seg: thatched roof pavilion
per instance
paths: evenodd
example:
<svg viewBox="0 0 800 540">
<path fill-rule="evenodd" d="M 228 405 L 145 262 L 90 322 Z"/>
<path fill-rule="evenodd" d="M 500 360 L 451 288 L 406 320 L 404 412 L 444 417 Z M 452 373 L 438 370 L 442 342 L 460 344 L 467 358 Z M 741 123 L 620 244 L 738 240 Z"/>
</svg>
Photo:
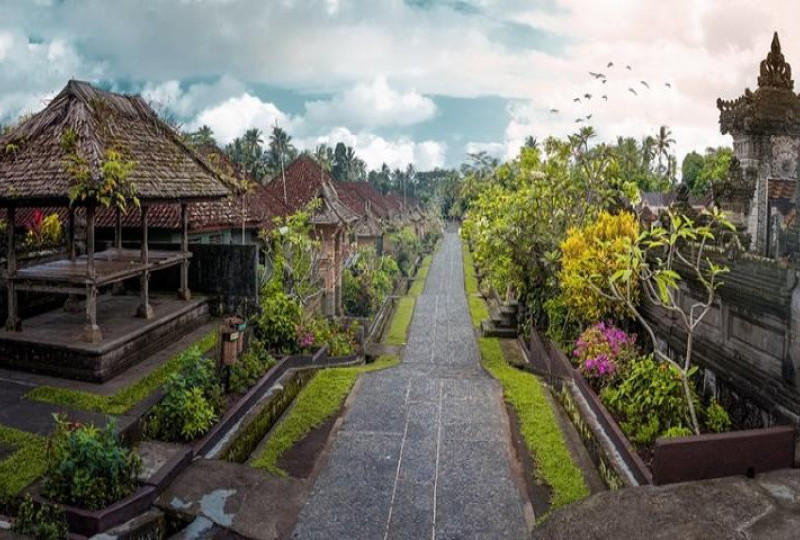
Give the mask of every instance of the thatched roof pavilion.
<svg viewBox="0 0 800 540">
<path fill-rule="evenodd" d="M 9 299 L 8 330 L 19 330 L 21 325 L 17 316 L 16 290 L 28 290 L 85 295 L 87 318 L 85 333 L 86 341 L 97 342 L 103 338 L 96 322 L 96 297 L 100 287 L 140 275 L 141 281 L 141 303 L 138 315 L 149 319 L 153 313 L 148 301 L 148 282 L 151 271 L 181 264 L 181 295 L 188 300 L 188 204 L 218 200 L 227 196 L 229 191 L 219 174 L 202 158 L 182 142 L 179 135 L 168 125 L 138 96 L 121 95 L 101 90 L 85 82 L 71 81 L 44 109 L 24 122 L 0 140 L 0 206 L 7 209 L 8 258 L 6 275 Z M 100 186 L 105 178 L 104 166 L 112 161 L 110 151 L 132 166 L 125 179 L 126 194 L 137 197 L 141 204 L 142 245 L 140 250 L 122 250 L 121 213 L 116 211 L 116 236 L 114 249 L 95 254 L 94 234 L 97 199 L 93 196 L 72 201 L 78 176 L 73 165 L 79 160 L 85 184 Z M 69 206 L 68 259 L 17 270 L 14 246 L 15 208 L 32 206 Z M 180 203 L 183 228 L 182 250 L 178 252 L 150 252 L 147 247 L 148 205 Z M 78 205 L 86 206 L 87 254 L 77 257 L 74 239 L 74 208 Z"/>
</svg>

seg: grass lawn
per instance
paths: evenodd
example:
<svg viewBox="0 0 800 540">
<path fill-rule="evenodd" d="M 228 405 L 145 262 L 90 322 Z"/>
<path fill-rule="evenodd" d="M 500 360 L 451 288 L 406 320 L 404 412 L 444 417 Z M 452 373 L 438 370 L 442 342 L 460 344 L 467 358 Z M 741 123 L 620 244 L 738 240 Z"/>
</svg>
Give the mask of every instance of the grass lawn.
<svg viewBox="0 0 800 540">
<path fill-rule="evenodd" d="M 432 261 L 432 255 L 427 255 L 423 260 L 418 271 L 415 279 L 408 293 L 408 295 L 416 298 L 421 295 L 424 290 L 425 285 Z"/>
<path fill-rule="evenodd" d="M 146 397 L 164 383 L 171 374 L 186 368 L 186 356 L 184 351 L 171 358 L 142 379 L 112 395 L 101 395 L 88 392 L 45 386 L 38 387 L 27 393 L 25 397 L 32 400 L 51 403 L 68 407 L 99 412 L 111 415 L 120 415 L 125 413 L 137 403 Z M 217 342 L 217 333 L 215 329 L 189 348 L 196 347 L 205 353 L 212 349 Z"/>
<path fill-rule="evenodd" d="M 552 489 L 551 510 L 584 498 L 590 494 L 580 470 L 574 462 L 568 449 L 554 413 L 544 394 L 545 390 L 537 377 L 512 367 L 506 362 L 499 340 L 495 338 L 480 338 L 479 343 L 482 365 L 502 384 L 506 401 L 513 406 L 519 418 L 520 430 L 528 449 L 535 459 L 537 476 Z"/>
<path fill-rule="evenodd" d="M 299 440 L 339 411 L 360 374 L 390 367 L 398 364 L 398 358 L 391 356 L 382 356 L 370 365 L 355 367 L 325 369 L 318 372 L 297 397 L 294 405 L 285 418 L 273 430 L 262 452 L 252 463 L 253 467 L 265 470 L 285 477 L 285 472 L 277 466 L 278 459 Z"/>
<path fill-rule="evenodd" d="M 473 326 L 475 328 L 479 328 L 482 320 L 490 318 L 489 310 L 483 298 L 478 295 L 478 283 L 475 271 L 473 258 L 466 243 L 462 242 L 462 253 L 464 272 L 465 286 L 465 290 L 467 294 L 468 304 Z"/>
<path fill-rule="evenodd" d="M 15 452 L 0 462 L 0 497 L 8 497 L 13 496 L 43 474 L 46 469 L 46 456 L 47 440 L 43 437 L 0 425 L 0 445 L 16 448 Z"/>
<path fill-rule="evenodd" d="M 411 322 L 416 300 L 410 295 L 399 298 L 395 312 L 392 318 L 387 336 L 384 342 L 390 345 L 403 345 L 406 343 L 408 328 Z"/>
</svg>

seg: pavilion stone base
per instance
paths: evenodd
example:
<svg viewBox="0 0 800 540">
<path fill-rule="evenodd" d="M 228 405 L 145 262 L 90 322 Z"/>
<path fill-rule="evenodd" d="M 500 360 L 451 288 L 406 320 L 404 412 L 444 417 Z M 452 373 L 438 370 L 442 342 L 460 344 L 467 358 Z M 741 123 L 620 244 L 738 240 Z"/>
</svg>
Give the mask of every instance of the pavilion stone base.
<svg viewBox="0 0 800 540">
<path fill-rule="evenodd" d="M 121 296 L 105 295 L 98 298 L 98 322 L 103 338 L 100 343 L 90 344 L 82 341 L 85 319 L 83 312 L 75 313 L 61 309 L 23 320 L 21 332 L 0 331 L 0 367 L 92 382 L 104 382 L 169 345 L 208 321 L 209 310 L 206 298 L 198 297 L 190 301 L 180 300 L 173 296 L 151 296 L 150 302 L 155 316 L 147 320 L 136 317 L 139 300 L 138 296 Z"/>
</svg>

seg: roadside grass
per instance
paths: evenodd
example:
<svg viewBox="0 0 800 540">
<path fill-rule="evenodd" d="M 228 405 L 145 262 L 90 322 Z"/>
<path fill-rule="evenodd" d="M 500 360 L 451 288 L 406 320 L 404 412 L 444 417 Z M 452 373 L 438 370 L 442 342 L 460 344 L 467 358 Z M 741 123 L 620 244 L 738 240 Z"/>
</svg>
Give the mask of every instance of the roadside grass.
<svg viewBox="0 0 800 540">
<path fill-rule="evenodd" d="M 482 320 L 489 319 L 490 315 L 486 302 L 479 296 L 477 276 L 476 276 L 473 257 L 466 243 L 462 241 L 462 253 L 464 272 L 465 287 L 471 319 L 474 328 L 479 328 Z"/>
<path fill-rule="evenodd" d="M 426 255 L 422 262 L 412 285 L 408 292 L 408 296 L 417 297 L 423 293 L 427 278 L 432 262 L 432 255 Z"/>
<path fill-rule="evenodd" d="M 46 386 L 37 387 L 25 395 L 26 399 L 54 404 L 72 408 L 103 413 L 117 416 L 125 413 L 141 400 L 145 398 L 165 382 L 170 375 L 187 367 L 187 358 L 192 356 L 185 354 L 193 348 L 198 348 L 203 354 L 209 351 L 217 344 L 217 333 L 214 329 L 201 339 L 182 352 L 177 354 L 143 378 L 111 395 L 103 395 L 82 391 Z"/>
<path fill-rule="evenodd" d="M 0 462 L 0 497 L 12 497 L 18 493 L 46 471 L 47 463 L 47 440 L 43 437 L 0 425 L 0 444 L 16 449 L 12 454 Z"/>
<path fill-rule="evenodd" d="M 400 363 L 396 356 L 381 356 L 373 363 L 365 366 L 341 368 L 328 368 L 318 372 L 300 393 L 286 417 L 277 424 L 268 439 L 262 451 L 250 464 L 255 468 L 259 468 L 280 476 L 284 476 L 288 474 L 278 467 L 277 463 L 281 456 L 308 433 L 321 425 L 340 410 L 360 374 L 392 367 Z"/>
<path fill-rule="evenodd" d="M 495 338 L 478 338 L 483 367 L 503 385 L 505 400 L 513 406 L 519 419 L 519 428 L 528 449 L 535 461 L 537 477 L 551 488 L 551 511 L 584 498 L 590 494 L 581 472 L 572 458 L 552 409 L 544 394 L 545 390 L 537 377 L 512 367 L 506 362 L 499 340 Z"/>
<path fill-rule="evenodd" d="M 396 310 L 392 318 L 387 336 L 384 342 L 390 345 L 404 345 L 406 342 L 408 329 L 412 318 L 416 301 L 414 297 L 410 296 L 404 296 L 398 299 Z"/>
</svg>

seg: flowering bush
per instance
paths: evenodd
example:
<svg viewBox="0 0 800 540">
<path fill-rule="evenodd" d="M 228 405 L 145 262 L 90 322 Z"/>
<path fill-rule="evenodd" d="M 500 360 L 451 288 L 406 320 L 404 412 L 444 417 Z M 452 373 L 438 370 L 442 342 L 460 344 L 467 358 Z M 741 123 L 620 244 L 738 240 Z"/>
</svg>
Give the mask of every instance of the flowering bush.
<svg viewBox="0 0 800 540">
<path fill-rule="evenodd" d="M 603 386 L 615 378 L 631 361 L 636 355 L 635 343 L 636 336 L 625 332 L 605 322 L 600 322 L 584 331 L 578 339 L 573 355 L 575 361 L 583 374 L 601 386 Z"/>
<path fill-rule="evenodd" d="M 304 353 L 308 353 L 317 347 L 328 346 L 328 354 L 333 357 L 342 356 L 348 356 L 354 354 L 358 345 L 355 337 L 358 326 L 357 324 L 351 324 L 346 327 L 342 327 L 336 321 L 320 318 L 313 318 L 304 321 L 296 327 L 297 345 Z"/>
</svg>

